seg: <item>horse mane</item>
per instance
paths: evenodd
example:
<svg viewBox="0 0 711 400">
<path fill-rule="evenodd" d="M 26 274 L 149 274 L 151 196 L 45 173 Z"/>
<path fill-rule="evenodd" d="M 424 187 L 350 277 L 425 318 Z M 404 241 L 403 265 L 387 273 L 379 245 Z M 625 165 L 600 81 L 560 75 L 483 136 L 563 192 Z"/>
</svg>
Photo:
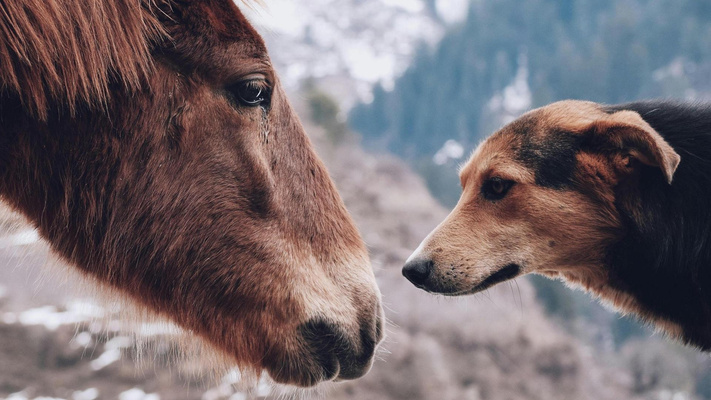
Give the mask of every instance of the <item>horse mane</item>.
<svg viewBox="0 0 711 400">
<path fill-rule="evenodd" d="M 74 114 L 78 103 L 82 101 L 91 104 L 105 104 L 110 94 L 109 85 L 115 82 L 130 90 L 138 87 L 152 68 L 151 44 L 166 35 L 155 14 L 161 12 L 156 2 L 165 0 L 106 0 L 98 1 L 76 0 L 10 0 L 0 2 L 0 94 L 9 92 L 18 96 L 24 108 L 42 119 L 46 119 L 49 105 L 53 102 L 67 107 Z"/>
</svg>

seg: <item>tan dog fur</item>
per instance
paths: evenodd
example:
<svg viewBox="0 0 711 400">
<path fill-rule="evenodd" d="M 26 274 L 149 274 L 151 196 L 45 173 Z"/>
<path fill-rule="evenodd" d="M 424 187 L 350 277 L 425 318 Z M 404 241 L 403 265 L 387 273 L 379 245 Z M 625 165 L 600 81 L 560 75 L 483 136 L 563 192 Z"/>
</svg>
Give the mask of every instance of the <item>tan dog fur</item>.
<svg viewBox="0 0 711 400">
<path fill-rule="evenodd" d="M 607 248 L 625 233 L 616 207 L 615 189 L 633 180 L 638 163 L 659 167 L 669 184 L 681 158 L 658 133 L 635 112 L 621 111 L 609 114 L 595 103 L 576 101 L 563 101 L 529 112 L 491 136 L 478 147 L 460 171 L 462 195 L 454 210 L 423 242 L 408 261 L 428 259 L 433 265 L 425 290 L 449 295 L 465 295 L 481 290 L 480 284 L 507 265 L 514 264 L 520 267 L 520 274 L 535 273 L 562 278 L 567 282 L 584 288 L 622 312 L 632 312 L 654 320 L 667 333 L 678 337 L 680 330 L 677 325 L 648 314 L 635 298 L 611 285 L 605 258 Z M 586 140 L 596 143 L 594 151 L 581 150 L 575 154 L 575 167 L 571 179 L 580 190 L 568 190 L 542 185 L 536 182 L 536 173 L 519 155 L 525 150 L 536 154 L 544 150 L 554 132 L 564 132 L 569 135 L 588 135 Z M 515 182 L 503 199 L 491 201 L 482 195 L 483 184 L 493 177 Z"/>
</svg>

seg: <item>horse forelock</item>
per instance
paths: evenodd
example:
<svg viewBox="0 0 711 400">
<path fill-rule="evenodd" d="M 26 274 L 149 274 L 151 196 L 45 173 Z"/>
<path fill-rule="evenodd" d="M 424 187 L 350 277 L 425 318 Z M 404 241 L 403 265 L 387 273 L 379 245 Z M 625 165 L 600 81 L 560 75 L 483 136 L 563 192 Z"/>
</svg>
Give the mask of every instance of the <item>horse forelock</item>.
<svg viewBox="0 0 711 400">
<path fill-rule="evenodd" d="M 46 118 L 50 104 L 56 104 L 73 113 L 80 102 L 95 105 L 105 104 L 109 96 L 111 83 L 117 83 L 127 89 L 137 89 L 152 68 L 151 48 L 154 43 L 168 37 L 159 19 L 163 14 L 161 7 L 172 7 L 171 0 L 112 0 L 98 1 L 76 0 L 12 0 L 0 2 L 0 93 L 10 93 L 18 97 L 25 109 L 42 119 Z M 246 5 L 261 4 L 261 0 L 245 0 L 239 2 Z"/>
<path fill-rule="evenodd" d="M 79 100 L 96 105 L 106 101 L 112 80 L 119 82 L 127 88 L 136 88 L 151 69 L 150 44 L 163 35 L 163 30 L 156 17 L 158 3 L 169 0 L 120 0 L 98 1 L 74 0 L 12 0 L 0 3 L 0 86 L 2 91 L 16 94 L 26 109 L 42 118 L 46 117 L 48 107 L 51 102 L 59 103 L 73 112 Z"/>
</svg>

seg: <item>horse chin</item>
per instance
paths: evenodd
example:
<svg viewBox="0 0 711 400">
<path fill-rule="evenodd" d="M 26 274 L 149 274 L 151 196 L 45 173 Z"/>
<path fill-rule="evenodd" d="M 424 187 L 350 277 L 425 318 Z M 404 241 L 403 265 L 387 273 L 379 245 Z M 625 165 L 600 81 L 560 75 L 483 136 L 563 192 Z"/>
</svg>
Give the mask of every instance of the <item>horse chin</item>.
<svg viewBox="0 0 711 400">
<path fill-rule="evenodd" d="M 271 379 L 277 384 L 294 386 L 306 389 L 315 387 L 326 382 L 333 382 L 338 383 L 359 378 L 365 375 L 371 369 L 372 363 L 371 359 L 364 365 L 356 367 L 350 366 L 347 370 L 342 368 L 341 362 L 334 357 L 328 357 L 331 359 L 327 363 L 306 368 L 302 366 L 297 370 L 290 369 L 286 369 L 282 366 L 278 366 L 265 369 Z M 296 372 L 293 375 L 288 372 Z"/>
<path fill-rule="evenodd" d="M 280 353 L 275 350 L 271 357 L 265 358 L 264 368 L 275 382 L 307 388 L 328 381 L 338 382 L 360 378 L 371 369 L 375 352 L 383 337 L 383 319 L 381 311 L 374 320 L 364 321 L 359 328 L 345 330 L 343 326 L 322 318 L 314 318 L 303 324 L 296 330 L 300 343 L 289 351 L 282 349 Z"/>
<path fill-rule="evenodd" d="M 337 360 L 333 360 L 329 365 L 320 365 L 311 360 L 307 360 L 305 355 L 301 362 L 302 365 L 294 365 L 286 361 L 271 364 L 266 366 L 265 370 L 269 376 L 276 384 L 292 386 L 303 388 L 312 388 L 323 382 L 334 380 L 340 371 L 340 365 Z"/>
</svg>

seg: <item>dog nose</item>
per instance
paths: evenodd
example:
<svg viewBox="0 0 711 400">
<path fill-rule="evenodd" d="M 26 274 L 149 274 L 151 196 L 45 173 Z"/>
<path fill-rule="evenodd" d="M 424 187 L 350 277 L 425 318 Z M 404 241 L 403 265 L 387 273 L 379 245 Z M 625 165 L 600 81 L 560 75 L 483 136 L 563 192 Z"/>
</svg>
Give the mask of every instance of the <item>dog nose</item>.
<svg viewBox="0 0 711 400">
<path fill-rule="evenodd" d="M 421 259 L 417 259 L 410 261 L 403 267 L 402 272 L 405 277 L 415 285 L 419 287 L 423 287 L 427 280 L 430 275 L 434 265 L 433 261 L 429 260 Z"/>
</svg>

